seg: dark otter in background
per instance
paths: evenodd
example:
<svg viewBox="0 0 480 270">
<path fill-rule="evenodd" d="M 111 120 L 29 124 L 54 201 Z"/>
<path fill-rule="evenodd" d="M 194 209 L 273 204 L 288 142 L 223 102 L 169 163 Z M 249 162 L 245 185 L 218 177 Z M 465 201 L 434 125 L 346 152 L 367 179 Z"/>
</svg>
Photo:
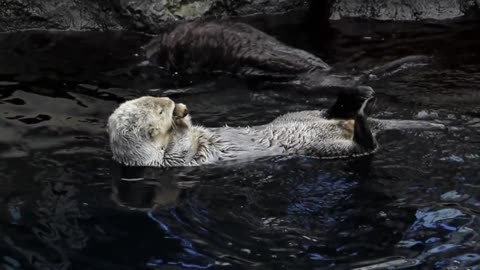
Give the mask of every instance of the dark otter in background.
<svg viewBox="0 0 480 270">
<path fill-rule="evenodd" d="M 157 37 L 144 47 L 146 57 L 150 64 L 161 66 L 171 72 L 175 72 L 191 74 L 212 73 L 226 73 L 245 78 L 282 85 L 299 90 L 316 90 L 321 89 L 322 94 L 330 91 L 337 95 L 339 91 L 352 90 L 371 91 L 370 87 L 361 86 L 370 77 L 383 74 L 396 69 L 407 63 L 427 61 L 429 57 L 421 56 L 408 56 L 355 76 L 334 74 L 331 67 L 321 59 L 308 52 L 288 46 L 269 35 L 244 23 L 216 22 L 189 22 L 177 26 L 171 31 Z"/>
</svg>

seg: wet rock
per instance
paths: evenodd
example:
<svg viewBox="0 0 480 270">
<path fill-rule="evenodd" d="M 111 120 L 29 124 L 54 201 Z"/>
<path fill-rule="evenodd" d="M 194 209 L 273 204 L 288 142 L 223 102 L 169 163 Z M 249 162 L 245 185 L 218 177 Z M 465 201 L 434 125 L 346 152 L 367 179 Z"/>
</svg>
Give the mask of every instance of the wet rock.
<svg viewBox="0 0 480 270">
<path fill-rule="evenodd" d="M 220 18 L 231 16 L 240 16 L 256 14 L 266 14 L 281 13 L 299 9 L 307 9 L 308 3 L 304 0 L 243 0 L 239 1 L 229 0 L 118 0 L 105 1 L 99 0 L 78 0 L 74 1 L 60 0 L 35 0 L 31 1 L 21 0 L 0 0 L 0 31 L 13 31 L 31 29 L 84 30 L 96 29 L 105 30 L 119 29 L 138 30 L 155 32 L 161 30 L 166 24 L 182 20 L 191 20 L 206 16 Z"/>
<path fill-rule="evenodd" d="M 156 32 L 161 31 L 165 24 L 181 21 L 197 19 L 201 17 L 209 17 L 222 18 L 234 16 L 243 16 L 255 14 L 266 14 L 283 13 L 299 9 L 307 9 L 307 2 L 303 0 L 294 0 L 290 1 L 284 0 L 243 0 L 239 1 L 229 0 L 223 1 L 215 0 L 138 0 L 136 1 L 120 1 L 119 6 L 122 16 L 127 19 L 128 28 L 140 29 L 151 32 Z"/>
<path fill-rule="evenodd" d="M 26 1 L 24 0 L 2 0 L 0 3 L 0 31 L 11 31 L 31 29 L 47 29 L 70 30 L 107 29 L 118 29 L 121 27 L 116 20 L 115 12 L 108 1 L 85 0 L 73 1 L 43 0 Z"/>
<path fill-rule="evenodd" d="M 116 29 L 139 30 L 151 32 L 160 32 L 166 25 L 180 21 L 197 19 L 203 17 L 220 18 L 261 14 L 276 14 L 309 9 L 308 16 L 309 21 L 315 23 L 320 32 L 329 18 L 334 20 L 346 17 L 356 17 L 383 20 L 416 20 L 431 19 L 440 20 L 456 18 L 469 13 L 473 10 L 479 11 L 480 0 L 422 0 L 418 1 L 406 0 L 373 0 L 369 1 L 359 0 L 330 0 L 326 1 L 302 0 L 155 0 L 113 0 L 109 1 L 93 0 L 77 0 L 73 1 L 59 0 L 0 0 L 0 31 L 11 31 L 33 29 L 84 30 L 94 29 L 107 30 Z"/>
<path fill-rule="evenodd" d="M 374 0 L 370 1 L 358 0 L 338 0 L 333 4 L 330 18 L 335 20 L 347 17 L 355 17 L 382 20 L 409 21 L 423 20 L 428 19 L 441 20 L 457 18 L 466 14 L 473 10 L 477 10 L 480 5 L 480 0 L 422 0 Z"/>
</svg>

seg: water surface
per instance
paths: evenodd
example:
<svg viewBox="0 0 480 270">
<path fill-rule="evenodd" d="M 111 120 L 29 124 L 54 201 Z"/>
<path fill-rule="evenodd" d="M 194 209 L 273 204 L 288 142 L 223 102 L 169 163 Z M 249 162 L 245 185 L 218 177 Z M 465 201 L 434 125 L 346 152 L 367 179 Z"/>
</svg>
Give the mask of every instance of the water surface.
<svg viewBox="0 0 480 270">
<path fill-rule="evenodd" d="M 278 91 L 256 91 L 243 82 L 230 78 L 219 78 L 205 82 L 200 78 L 187 78 L 179 74 L 169 75 L 143 70 L 128 74 L 120 70 L 138 62 L 139 48 L 149 37 L 127 33 L 99 33 L 29 32 L 0 34 L 0 178 L 2 182 L 0 190 L 0 264 L 6 269 L 384 269 L 480 269 L 480 133 L 480 41 L 475 26 L 363 25 L 361 30 L 340 24 L 343 33 L 334 34 L 327 42 L 295 25 L 271 31 L 287 43 L 312 51 L 343 72 L 347 73 L 372 67 L 409 54 L 424 53 L 435 56 L 433 65 L 404 71 L 372 83 L 378 94 L 377 108 L 372 116 L 383 118 L 422 119 L 446 122 L 449 128 L 445 131 L 388 131 L 379 136 L 381 151 L 367 159 L 327 161 L 301 157 L 277 157 L 218 166 L 164 170 L 150 168 L 139 173 L 147 179 L 139 182 L 119 181 L 120 177 L 138 172 L 125 171 L 111 162 L 105 128 L 107 117 L 122 101 L 144 95 L 171 95 L 188 105 L 195 123 L 209 126 L 262 124 L 285 112 L 326 107 L 332 102 L 331 98 Z M 191 82 L 202 83 L 186 92 L 180 92 Z"/>
</svg>

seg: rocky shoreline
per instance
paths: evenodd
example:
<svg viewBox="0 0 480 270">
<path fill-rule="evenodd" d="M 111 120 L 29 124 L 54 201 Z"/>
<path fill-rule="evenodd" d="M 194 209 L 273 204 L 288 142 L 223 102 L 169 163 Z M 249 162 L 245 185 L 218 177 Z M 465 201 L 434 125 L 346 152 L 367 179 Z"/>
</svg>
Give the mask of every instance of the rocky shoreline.
<svg viewBox="0 0 480 270">
<path fill-rule="evenodd" d="M 480 0 L 344 0 L 315 1 L 297 0 L 163 0 L 76 0 L 69 1 L 63 0 L 0 0 L 0 32 L 7 32 L 36 29 L 47 30 L 119 30 L 140 31 L 150 33 L 161 32 L 166 25 L 174 24 L 182 21 L 203 18 L 216 18 L 246 17 L 254 15 L 269 15 L 302 12 L 308 17 L 321 23 L 346 18 L 356 18 L 393 21 L 448 20 L 479 14 Z"/>
</svg>

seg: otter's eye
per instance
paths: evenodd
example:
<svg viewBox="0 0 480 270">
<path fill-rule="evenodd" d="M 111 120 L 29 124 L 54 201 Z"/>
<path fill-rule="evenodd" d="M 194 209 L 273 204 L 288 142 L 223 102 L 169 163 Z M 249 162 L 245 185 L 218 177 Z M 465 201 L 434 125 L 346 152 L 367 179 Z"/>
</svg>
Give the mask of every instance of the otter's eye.
<svg viewBox="0 0 480 270">
<path fill-rule="evenodd" d="M 159 115 L 162 115 L 163 114 L 163 110 L 160 110 L 159 113 Z"/>
</svg>

